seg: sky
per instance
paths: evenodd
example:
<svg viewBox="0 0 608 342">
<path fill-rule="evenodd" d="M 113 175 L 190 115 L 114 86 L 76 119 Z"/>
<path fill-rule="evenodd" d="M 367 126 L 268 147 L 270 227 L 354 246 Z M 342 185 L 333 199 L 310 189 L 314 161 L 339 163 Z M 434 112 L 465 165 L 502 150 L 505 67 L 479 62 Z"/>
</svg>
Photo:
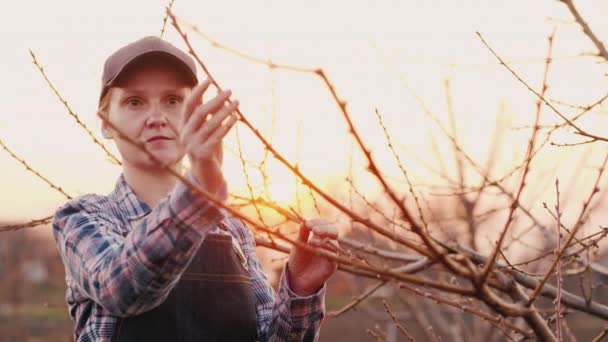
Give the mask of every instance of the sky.
<svg viewBox="0 0 608 342">
<path fill-rule="evenodd" d="M 510 126 L 532 125 L 536 98 L 499 64 L 477 36 L 476 31 L 536 89 L 541 85 L 548 37 L 555 29 L 549 98 L 580 105 L 589 104 L 606 94 L 606 65 L 581 54 L 595 51 L 564 6 L 555 0 L 521 1 L 410 1 L 236 1 L 176 0 L 173 9 L 177 16 L 223 44 L 256 57 L 304 67 L 323 68 L 345 102 L 356 125 L 385 172 L 398 178 L 399 172 L 374 114 L 376 108 L 381 114 L 415 182 L 427 184 L 439 181 L 417 158 L 437 166 L 433 140 L 448 166 L 453 169 L 450 145 L 408 89 L 412 90 L 441 121 L 448 126 L 445 83 L 449 81 L 453 108 L 463 148 L 482 164 L 487 156 L 499 112 Z M 0 139 L 14 152 L 71 195 L 110 192 L 121 169 L 112 164 L 76 123 L 45 82 L 41 74 L 33 64 L 29 49 L 71 107 L 100 140 L 99 121 L 95 116 L 103 60 L 116 49 L 145 35 L 159 35 L 167 1 L 30 1 L 7 1 L 0 29 L 4 40 L 0 65 L 2 106 L 0 112 Z M 343 180 L 353 162 L 363 180 L 365 163 L 356 152 L 352 160 L 347 157 L 354 148 L 343 119 L 323 84 L 314 75 L 269 69 L 218 49 L 189 29 L 189 38 L 220 84 L 233 90 L 243 112 L 291 161 L 298 161 L 305 173 L 326 187 Z M 0 150 L 0 221 L 32 219 L 49 215 L 66 199 L 27 171 L 6 153 Z M 596 143 L 592 147 L 548 148 L 532 175 L 545 182 L 560 177 L 588 184 L 594 176 L 589 169 L 579 175 L 573 166 L 587 154 L 586 165 L 597 165 L 606 147 Z M 521 161 L 530 135 L 528 130 L 509 130 L 499 148 L 498 174 Z M 271 182 L 270 193 L 283 204 L 294 200 L 293 177 L 275 161 L 268 164 Z M 576 1 L 578 7 L 598 36 L 608 41 L 607 2 Z M 224 167 L 231 189 L 243 190 L 245 185 L 239 160 L 229 151 Z M 244 127 L 239 127 L 246 157 L 255 161 L 263 158 L 263 149 Z M 596 112 L 584 120 L 584 126 L 594 133 L 604 134 L 606 116 Z M 165 38 L 183 49 L 184 43 L 168 23 Z M 577 142 L 577 137 L 567 131 L 554 136 L 557 142 Z M 541 123 L 559 123 L 554 113 L 544 109 Z M 374 183 L 361 181 L 360 187 L 369 194 L 377 191 Z M 234 132 L 226 139 L 226 149 L 237 150 Z M 549 199 L 552 193 L 540 191 L 539 199 Z M 583 191 L 573 193 L 573 202 L 585 195 Z M 573 115 L 577 110 L 561 106 L 565 113 Z M 251 170 L 252 180 L 259 181 L 259 174 Z M 114 152 L 112 142 L 103 141 Z"/>
</svg>

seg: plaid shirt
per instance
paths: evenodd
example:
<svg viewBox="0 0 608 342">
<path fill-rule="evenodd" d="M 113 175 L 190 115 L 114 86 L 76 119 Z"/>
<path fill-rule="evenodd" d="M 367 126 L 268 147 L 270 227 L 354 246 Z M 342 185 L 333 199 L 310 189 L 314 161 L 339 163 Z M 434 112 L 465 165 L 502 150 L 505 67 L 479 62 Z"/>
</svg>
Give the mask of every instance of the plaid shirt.
<svg viewBox="0 0 608 342">
<path fill-rule="evenodd" d="M 255 254 L 255 241 L 250 231 L 241 220 L 233 217 L 225 217 L 223 212 L 197 196 L 179 181 L 171 193 L 152 210 L 136 196 L 121 175 L 113 192 L 107 196 L 95 195 L 85 195 L 69 202 L 56 212 L 53 224 L 53 234 L 65 267 L 67 288 L 66 298 L 71 318 L 75 324 L 74 341 L 109 341 L 113 334 L 118 317 L 138 315 L 157 306 L 163 302 L 176 283 L 208 233 L 216 228 L 219 221 L 223 222 L 239 244 L 247 259 L 256 305 L 258 339 L 262 341 L 308 341 L 317 340 L 320 326 L 324 316 L 325 286 L 316 294 L 306 297 L 300 297 L 291 291 L 284 273 L 281 278 L 280 288 L 276 296 L 270 285 Z"/>
</svg>

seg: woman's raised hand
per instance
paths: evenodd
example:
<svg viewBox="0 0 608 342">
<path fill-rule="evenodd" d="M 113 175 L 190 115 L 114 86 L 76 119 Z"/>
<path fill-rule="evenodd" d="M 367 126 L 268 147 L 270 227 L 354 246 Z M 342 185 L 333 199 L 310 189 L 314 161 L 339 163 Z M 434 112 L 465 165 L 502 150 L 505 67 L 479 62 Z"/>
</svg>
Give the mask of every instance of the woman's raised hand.
<svg viewBox="0 0 608 342">
<path fill-rule="evenodd" d="M 238 106 L 238 101 L 227 102 L 231 94 L 229 90 L 222 91 L 210 100 L 203 103 L 203 95 L 209 87 L 211 81 L 207 80 L 195 87 L 185 100 L 182 113 L 179 132 L 180 142 L 189 158 L 193 175 L 207 192 L 215 194 L 222 188 L 224 180 L 221 172 L 222 156 L 222 140 L 237 121 L 237 114 L 234 112 Z"/>
</svg>

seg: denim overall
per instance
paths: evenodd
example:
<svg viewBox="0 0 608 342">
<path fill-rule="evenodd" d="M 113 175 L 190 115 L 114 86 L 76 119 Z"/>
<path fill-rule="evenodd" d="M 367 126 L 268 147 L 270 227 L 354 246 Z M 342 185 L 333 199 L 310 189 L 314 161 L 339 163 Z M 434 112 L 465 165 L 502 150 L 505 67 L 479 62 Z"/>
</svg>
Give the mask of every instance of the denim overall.
<svg viewBox="0 0 608 342">
<path fill-rule="evenodd" d="M 250 276 L 246 265 L 246 260 L 236 241 L 227 233 L 219 234 L 209 233 L 190 264 L 164 302 L 154 309 L 133 317 L 118 319 L 113 341 L 143 341 L 147 342 L 162 341 L 186 342 L 191 341 L 255 341 L 257 336 L 255 303 Z M 220 222 L 220 227 L 226 229 L 224 225 Z"/>
</svg>

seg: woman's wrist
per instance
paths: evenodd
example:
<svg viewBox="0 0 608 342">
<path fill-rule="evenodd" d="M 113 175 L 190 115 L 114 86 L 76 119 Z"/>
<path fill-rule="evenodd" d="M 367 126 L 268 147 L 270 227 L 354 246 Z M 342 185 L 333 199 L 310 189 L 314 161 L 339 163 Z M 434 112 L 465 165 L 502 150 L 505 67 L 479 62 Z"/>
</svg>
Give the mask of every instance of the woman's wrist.
<svg viewBox="0 0 608 342">
<path fill-rule="evenodd" d="M 220 194 L 226 191 L 225 188 L 226 187 L 223 175 L 221 170 L 221 166 L 215 161 L 200 161 L 193 164 L 193 173 L 197 180 L 204 190 L 212 194 Z"/>
<path fill-rule="evenodd" d="M 288 264 L 286 266 L 285 274 L 288 286 L 291 291 L 297 295 L 301 297 L 306 297 L 316 293 L 319 289 L 317 288 L 313 289 L 308 287 L 302 286 L 298 281 L 298 279 L 294 279 Z"/>
</svg>

